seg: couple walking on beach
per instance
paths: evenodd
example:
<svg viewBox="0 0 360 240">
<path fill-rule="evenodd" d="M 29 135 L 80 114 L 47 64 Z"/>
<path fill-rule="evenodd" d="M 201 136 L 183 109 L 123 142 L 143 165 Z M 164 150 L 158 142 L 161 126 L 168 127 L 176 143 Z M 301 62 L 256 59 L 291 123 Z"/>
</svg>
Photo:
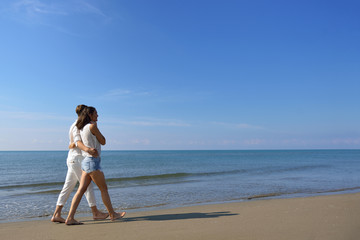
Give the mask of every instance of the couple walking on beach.
<svg viewBox="0 0 360 240">
<path fill-rule="evenodd" d="M 78 225 L 83 224 L 75 220 L 74 215 L 84 193 L 92 212 L 94 220 L 102 220 L 109 217 L 112 220 L 123 218 L 126 212 L 115 212 L 112 206 L 106 183 L 105 178 L 100 166 L 101 145 L 105 145 L 106 140 L 98 128 L 97 123 L 98 114 L 95 108 L 84 105 L 77 105 L 76 110 L 78 118 L 71 126 L 69 132 L 70 145 L 67 160 L 68 170 L 64 185 L 59 195 L 55 211 L 51 219 L 52 222 L 59 222 L 68 225 Z M 107 209 L 108 213 L 103 213 L 97 209 L 92 181 L 96 184 L 101 192 L 102 199 L 104 204 Z M 78 181 L 80 182 L 78 189 L 72 200 L 70 210 L 67 219 L 62 218 L 61 213 L 63 207 Z"/>
</svg>

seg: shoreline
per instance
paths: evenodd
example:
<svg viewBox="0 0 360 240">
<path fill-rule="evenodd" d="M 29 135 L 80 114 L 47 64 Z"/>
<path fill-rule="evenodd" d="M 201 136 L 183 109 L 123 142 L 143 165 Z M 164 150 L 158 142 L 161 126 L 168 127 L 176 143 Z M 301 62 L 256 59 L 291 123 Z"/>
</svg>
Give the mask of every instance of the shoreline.
<svg viewBox="0 0 360 240">
<path fill-rule="evenodd" d="M 320 192 L 312 193 L 287 193 L 279 194 L 273 193 L 267 194 L 263 194 L 240 198 L 223 201 L 216 201 L 202 202 L 190 204 L 182 205 L 167 205 L 159 204 L 155 206 L 151 206 L 139 208 L 122 209 L 118 209 L 115 211 L 125 211 L 131 213 L 160 211 L 180 208 L 193 207 L 207 205 L 214 205 L 234 203 L 240 203 L 252 201 L 261 201 L 275 199 L 285 199 L 302 198 L 334 195 L 351 194 L 360 193 L 360 187 L 353 187 L 355 188 L 336 189 L 329 191 Z M 51 218 L 52 214 L 49 215 L 29 217 L 18 219 L 0 220 L 0 224 L 7 223 L 25 222 L 36 221 L 46 221 Z M 91 217 L 91 211 L 87 211 L 81 212 L 77 211 L 76 215 L 80 219 L 85 219 Z M 63 217 L 67 217 L 68 211 L 63 211 Z M 99 209 L 102 211 L 106 212 L 106 209 Z"/>
<path fill-rule="evenodd" d="M 5 239 L 54 239 L 77 238 L 81 239 L 116 238 L 124 237 L 128 240 L 137 239 L 210 239 L 262 239 L 266 240 L 293 239 L 324 239 L 329 240 L 334 239 L 354 240 L 360 237 L 360 193 L 339 193 L 332 194 L 293 198 L 278 198 L 256 199 L 248 201 L 213 204 L 207 204 L 150 211 L 129 211 L 123 220 L 113 222 L 109 220 L 101 221 L 94 221 L 89 217 L 76 218 L 86 224 L 79 226 L 67 226 L 63 224 L 53 223 L 49 220 L 36 220 L 0 223 L 0 235 Z"/>
<path fill-rule="evenodd" d="M 273 193 L 256 195 L 223 201 L 214 201 L 194 203 L 193 204 L 177 205 L 176 204 L 168 205 L 160 204 L 152 206 L 138 208 L 118 209 L 115 211 L 124 211 L 132 213 L 143 212 L 149 212 L 167 210 L 180 208 L 193 207 L 207 205 L 214 205 L 234 203 L 239 203 L 253 201 L 261 201 L 275 199 L 285 199 L 302 198 L 322 196 L 336 195 L 351 194 L 360 193 L 360 187 L 355 187 L 353 188 L 337 189 L 329 191 L 320 192 L 312 193 L 289 193 L 277 194 Z M 48 215 L 30 217 L 26 217 L 17 219 L 4 220 L 0 220 L 0 224 L 7 223 L 25 222 L 36 221 L 46 221 L 52 217 L 52 213 Z M 85 219 L 91 217 L 91 211 L 87 210 L 88 211 L 77 211 L 76 215 L 79 219 L 83 218 Z M 66 218 L 68 211 L 64 210 L 62 216 Z M 106 212 L 106 208 L 99 210 Z"/>
</svg>

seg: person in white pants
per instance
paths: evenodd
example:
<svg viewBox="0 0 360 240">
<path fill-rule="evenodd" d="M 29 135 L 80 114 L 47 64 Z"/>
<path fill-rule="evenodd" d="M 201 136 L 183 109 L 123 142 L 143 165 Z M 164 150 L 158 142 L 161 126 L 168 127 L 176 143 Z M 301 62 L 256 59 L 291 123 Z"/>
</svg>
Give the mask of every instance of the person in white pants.
<svg viewBox="0 0 360 240">
<path fill-rule="evenodd" d="M 52 223 L 53 222 L 65 223 L 65 219 L 61 215 L 62 209 L 74 188 L 81 178 L 82 173 L 81 166 L 81 162 L 84 158 L 81 151 L 82 150 L 94 156 L 98 155 L 97 151 L 93 148 L 89 148 L 84 145 L 81 140 L 80 133 L 76 127 L 76 120 L 71 126 L 69 132 L 70 145 L 69 147 L 70 149 L 68 153 L 67 162 L 68 169 L 64 185 L 59 195 L 55 211 L 51 219 Z M 95 220 L 99 220 L 106 219 L 109 215 L 98 210 L 96 206 L 96 202 L 94 193 L 93 184 L 91 183 L 85 193 L 86 198 L 90 207 L 92 211 L 94 221 Z M 86 106 L 84 105 L 78 105 L 76 108 L 76 112 L 79 116 L 82 111 Z"/>
</svg>

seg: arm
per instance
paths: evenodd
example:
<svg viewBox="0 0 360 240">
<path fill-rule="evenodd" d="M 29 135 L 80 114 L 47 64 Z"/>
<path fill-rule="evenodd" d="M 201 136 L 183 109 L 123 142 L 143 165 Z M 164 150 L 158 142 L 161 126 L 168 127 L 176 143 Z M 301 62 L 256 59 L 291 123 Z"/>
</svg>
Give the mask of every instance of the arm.
<svg viewBox="0 0 360 240">
<path fill-rule="evenodd" d="M 90 125 L 90 130 L 93 135 L 96 136 L 97 139 L 101 145 L 105 145 L 106 144 L 106 140 L 105 138 L 100 131 L 97 126 L 97 123 L 96 122 Z"/>
<path fill-rule="evenodd" d="M 77 147 L 75 142 L 69 144 L 69 149 L 73 149 L 73 148 Z"/>
<path fill-rule="evenodd" d="M 77 147 L 77 146 L 76 142 L 81 140 L 80 132 L 74 124 L 73 124 L 70 129 L 69 136 L 70 140 L 69 149 L 72 149 Z"/>
<path fill-rule="evenodd" d="M 81 142 L 83 141 L 78 140 L 75 144 L 75 142 L 70 144 L 69 146 L 69 150 L 70 149 L 77 147 L 83 151 L 88 153 L 94 157 L 98 157 L 98 153 L 96 149 L 94 148 L 90 148 L 86 146 Z"/>
<path fill-rule="evenodd" d="M 77 141 L 76 143 L 78 148 L 88 153 L 94 157 L 98 157 L 98 153 L 96 149 L 92 148 L 90 148 L 86 146 L 81 142 L 83 141 Z"/>
</svg>

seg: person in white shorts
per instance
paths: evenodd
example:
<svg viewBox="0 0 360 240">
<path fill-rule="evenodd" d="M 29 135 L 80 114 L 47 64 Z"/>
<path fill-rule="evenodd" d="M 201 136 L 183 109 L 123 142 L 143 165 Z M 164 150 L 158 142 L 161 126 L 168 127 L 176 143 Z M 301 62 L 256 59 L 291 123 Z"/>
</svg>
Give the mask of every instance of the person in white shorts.
<svg viewBox="0 0 360 240">
<path fill-rule="evenodd" d="M 71 126 L 69 132 L 70 145 L 69 147 L 70 149 L 68 153 L 67 162 L 68 169 L 64 185 L 59 195 L 55 211 L 51 219 L 52 223 L 53 222 L 65 223 L 65 219 L 61 215 L 62 209 L 74 188 L 76 184 L 80 181 L 82 173 L 81 167 L 81 163 L 84 158 L 81 151 L 82 150 L 94 156 L 98 156 L 97 150 L 93 148 L 89 148 L 84 145 L 81 140 L 80 133 L 76 126 L 76 120 Z M 85 194 L 87 200 L 90 208 L 91 208 L 94 220 L 99 220 L 106 219 L 109 215 L 98 210 L 96 206 L 95 195 L 94 196 L 93 184 L 90 184 Z M 78 116 L 87 107 L 84 105 L 78 105 L 76 108 L 76 112 Z"/>
</svg>

